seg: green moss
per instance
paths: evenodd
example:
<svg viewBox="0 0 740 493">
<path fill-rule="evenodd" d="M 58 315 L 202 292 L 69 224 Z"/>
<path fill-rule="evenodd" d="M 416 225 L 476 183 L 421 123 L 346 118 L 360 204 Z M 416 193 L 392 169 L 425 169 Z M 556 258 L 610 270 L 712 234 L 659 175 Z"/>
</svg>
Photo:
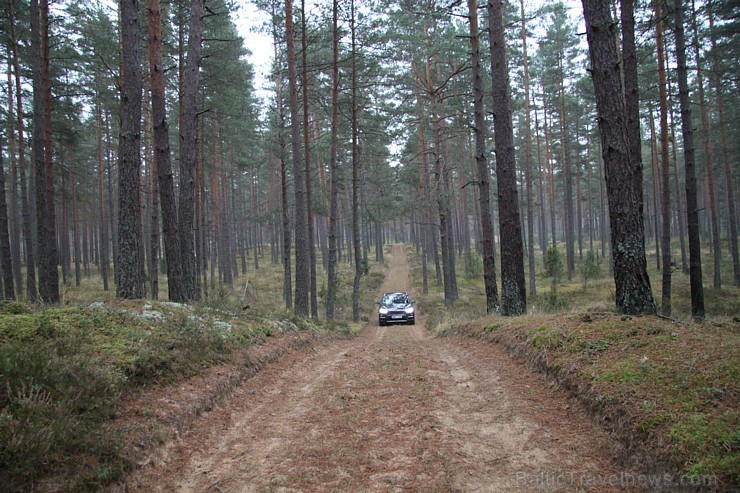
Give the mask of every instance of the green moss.
<svg viewBox="0 0 740 493">
<path fill-rule="evenodd" d="M 501 324 L 488 324 L 483 327 L 483 331 L 489 333 L 495 332 L 497 330 L 501 328 Z"/>
<path fill-rule="evenodd" d="M 641 423 L 640 422 L 639 428 L 644 431 L 648 431 L 665 423 L 670 421 L 672 418 L 672 414 L 666 411 L 662 411 L 650 417 Z"/>
<path fill-rule="evenodd" d="M 597 376 L 597 380 L 601 380 L 624 385 L 625 384 L 637 384 L 643 381 L 645 375 L 645 371 L 637 360 L 629 359 L 618 362 L 612 366 L 604 370 L 601 374 Z"/>
<path fill-rule="evenodd" d="M 596 340 L 587 340 L 581 342 L 581 347 L 583 351 L 590 355 L 596 353 L 602 352 L 607 350 L 610 345 L 610 341 L 604 338 L 600 338 Z"/>
<path fill-rule="evenodd" d="M 563 334 L 558 328 L 549 328 L 544 326 L 539 328 L 535 331 L 529 333 L 534 335 L 532 335 L 531 343 L 533 348 L 552 348 L 561 346 L 563 342 Z"/>
<path fill-rule="evenodd" d="M 689 473 L 693 475 L 726 475 L 740 481 L 740 421 L 737 411 L 729 411 L 717 416 L 711 417 L 703 413 L 698 413 L 679 421 L 670 428 L 669 433 L 675 444 L 673 452 L 674 456 L 679 457 L 687 463 Z"/>
</svg>

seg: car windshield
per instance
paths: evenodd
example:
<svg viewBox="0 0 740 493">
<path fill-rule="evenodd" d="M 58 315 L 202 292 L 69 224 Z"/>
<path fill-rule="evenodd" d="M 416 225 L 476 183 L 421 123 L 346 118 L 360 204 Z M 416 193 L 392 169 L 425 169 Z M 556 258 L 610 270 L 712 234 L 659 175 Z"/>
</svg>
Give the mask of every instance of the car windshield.
<svg viewBox="0 0 740 493">
<path fill-rule="evenodd" d="M 407 296 L 403 293 L 393 293 L 385 296 L 383 302 L 385 304 L 407 304 Z"/>
</svg>

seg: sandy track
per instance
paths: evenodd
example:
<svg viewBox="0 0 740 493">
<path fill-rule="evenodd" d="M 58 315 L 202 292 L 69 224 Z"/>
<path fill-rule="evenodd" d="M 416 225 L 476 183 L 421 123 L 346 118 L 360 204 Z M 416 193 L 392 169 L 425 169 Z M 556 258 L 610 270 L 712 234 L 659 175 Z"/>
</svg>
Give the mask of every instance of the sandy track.
<svg viewBox="0 0 740 493">
<path fill-rule="evenodd" d="M 306 351 L 293 352 L 266 368 L 239 388 L 224 405 L 201 417 L 190 431 L 158 453 L 159 458 L 128 479 L 127 491 L 234 492 L 304 491 L 452 491 L 507 492 L 624 491 L 618 466 L 609 458 L 611 445 L 575 401 L 568 399 L 492 345 L 468 339 L 433 338 L 423 329 L 424 319 L 421 315 L 416 326 L 378 327 L 376 318 L 355 339 L 334 341 Z M 408 266 L 401 246 L 394 246 L 383 290 L 408 289 Z"/>
</svg>

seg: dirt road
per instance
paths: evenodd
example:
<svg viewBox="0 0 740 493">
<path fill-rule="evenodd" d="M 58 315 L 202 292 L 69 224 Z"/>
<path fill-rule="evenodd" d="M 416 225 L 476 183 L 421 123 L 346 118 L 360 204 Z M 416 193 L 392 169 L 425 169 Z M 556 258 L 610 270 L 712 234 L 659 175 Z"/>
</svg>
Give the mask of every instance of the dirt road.
<svg viewBox="0 0 740 493">
<path fill-rule="evenodd" d="M 266 368 L 239 388 L 224 405 L 202 416 L 190 431 L 160 453 L 160 457 L 128 480 L 127 491 L 235 492 L 302 491 L 446 491 L 507 492 L 626 491 L 621 470 L 610 458 L 611 445 L 575 401 L 571 401 L 492 345 L 467 339 L 433 338 L 425 331 L 423 313 L 415 326 L 378 327 L 374 319 L 357 338 L 332 342 L 310 351 L 294 352 Z M 395 246 L 388 260 L 392 264 L 383 290 L 408 289 L 408 268 L 402 246 Z"/>
</svg>

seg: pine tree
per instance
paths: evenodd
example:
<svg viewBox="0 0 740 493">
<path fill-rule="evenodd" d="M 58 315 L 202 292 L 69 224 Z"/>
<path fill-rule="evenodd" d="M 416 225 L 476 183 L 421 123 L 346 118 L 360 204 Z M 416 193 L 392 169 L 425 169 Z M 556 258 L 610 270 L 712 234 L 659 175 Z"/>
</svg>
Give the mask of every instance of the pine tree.
<svg viewBox="0 0 740 493">
<path fill-rule="evenodd" d="M 494 134 L 498 187 L 499 221 L 501 233 L 501 314 L 506 315 L 520 315 L 526 313 L 526 290 L 523 261 L 523 248 L 518 196 L 516 182 L 516 168 L 509 82 L 502 10 L 500 2 L 496 0 L 489 0 L 488 5 L 492 84 L 493 89 L 492 110 L 494 117 Z"/>
<path fill-rule="evenodd" d="M 609 6 L 609 2 L 601 0 L 582 0 L 587 33 L 601 138 L 601 150 L 605 165 L 611 229 L 611 237 L 617 307 L 621 312 L 630 314 L 655 313 L 655 306 L 646 267 L 644 239 L 642 184 L 642 166 L 630 157 L 627 132 L 627 118 L 617 51 L 615 26 Z"/>
</svg>

